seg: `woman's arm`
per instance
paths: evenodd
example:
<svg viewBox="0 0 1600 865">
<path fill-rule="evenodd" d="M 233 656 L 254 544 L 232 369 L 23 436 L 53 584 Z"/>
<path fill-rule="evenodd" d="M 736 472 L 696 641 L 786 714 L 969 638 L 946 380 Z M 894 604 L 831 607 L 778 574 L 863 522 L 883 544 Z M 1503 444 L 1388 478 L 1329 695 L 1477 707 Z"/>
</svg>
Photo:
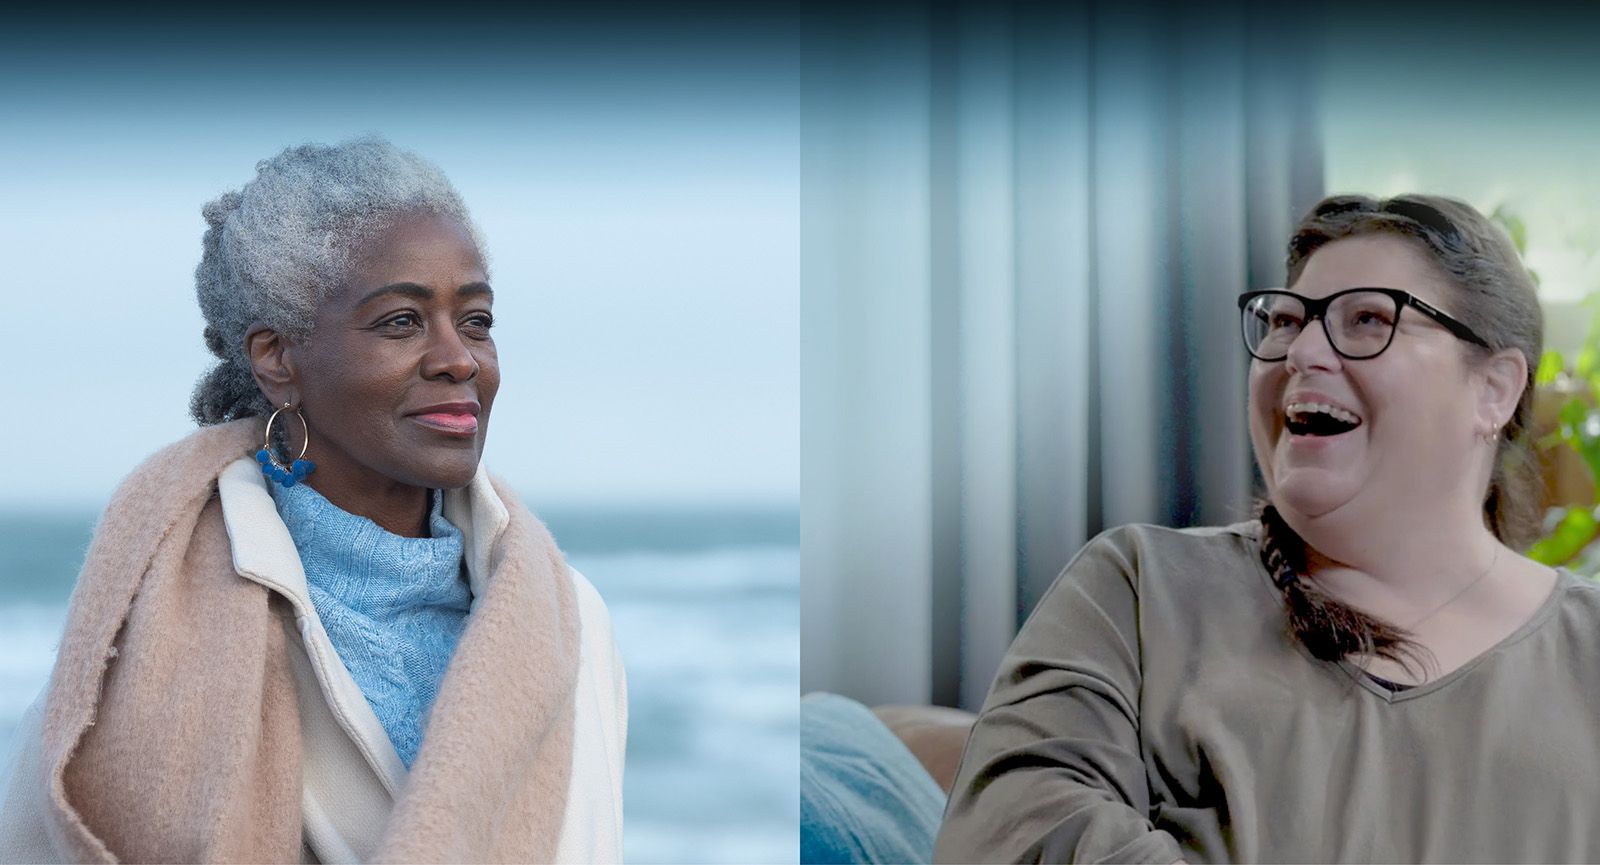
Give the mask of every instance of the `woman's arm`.
<svg viewBox="0 0 1600 865">
<path fill-rule="evenodd" d="M 969 739 L 936 846 L 936 862 L 1175 862 L 1183 854 L 1173 837 L 1151 826 L 1148 785 L 1141 755 L 1138 713 L 1141 667 L 1135 570 L 1111 533 L 1089 543 L 1045 595 L 1014 642 Z"/>
</svg>

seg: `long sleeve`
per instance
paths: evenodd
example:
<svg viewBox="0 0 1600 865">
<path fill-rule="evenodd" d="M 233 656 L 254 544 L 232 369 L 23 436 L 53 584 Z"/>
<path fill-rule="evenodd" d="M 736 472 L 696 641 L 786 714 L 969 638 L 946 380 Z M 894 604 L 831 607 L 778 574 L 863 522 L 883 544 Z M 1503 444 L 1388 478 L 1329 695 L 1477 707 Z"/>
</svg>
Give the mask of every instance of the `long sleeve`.
<svg viewBox="0 0 1600 865">
<path fill-rule="evenodd" d="M 1141 679 L 1136 578 L 1131 562 L 1104 535 L 1085 547 L 1047 592 L 1014 642 L 969 739 L 936 846 L 936 862 L 1174 862 L 1183 854 L 1173 836 L 1155 829 L 1149 819 L 1150 797 L 1140 746 L 1138 707 Z"/>
</svg>

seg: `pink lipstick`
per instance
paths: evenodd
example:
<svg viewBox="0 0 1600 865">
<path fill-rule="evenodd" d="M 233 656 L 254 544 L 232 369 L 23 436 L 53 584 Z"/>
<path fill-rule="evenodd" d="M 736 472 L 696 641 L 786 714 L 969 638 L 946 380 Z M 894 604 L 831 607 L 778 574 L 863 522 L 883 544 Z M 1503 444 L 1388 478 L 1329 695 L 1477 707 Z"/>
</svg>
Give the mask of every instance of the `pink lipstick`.
<svg viewBox="0 0 1600 865">
<path fill-rule="evenodd" d="M 457 436 L 474 436 L 478 429 L 478 418 L 481 408 L 477 401 L 465 401 L 430 405 L 412 413 L 408 416 L 420 425 L 441 432 Z"/>
<path fill-rule="evenodd" d="M 478 418 L 470 414 L 459 414 L 437 412 L 411 416 L 420 424 L 446 432 L 466 435 L 475 434 L 478 428 Z"/>
</svg>

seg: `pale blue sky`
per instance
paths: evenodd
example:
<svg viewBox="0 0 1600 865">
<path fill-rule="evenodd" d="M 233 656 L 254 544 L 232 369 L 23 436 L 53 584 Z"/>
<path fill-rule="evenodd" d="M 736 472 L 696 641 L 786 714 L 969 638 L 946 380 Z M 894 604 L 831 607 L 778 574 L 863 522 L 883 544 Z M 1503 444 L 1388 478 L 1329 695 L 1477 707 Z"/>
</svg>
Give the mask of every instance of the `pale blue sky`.
<svg viewBox="0 0 1600 865">
<path fill-rule="evenodd" d="M 228 70 L 215 52 L 165 59 L 140 54 L 120 64 L 59 50 L 12 61 L 1 79 L 0 242 L 7 285 L 0 329 L 13 366 L 2 378 L 0 444 L 8 465 L 0 498 L 76 505 L 100 502 L 140 458 L 193 428 L 185 410 L 192 384 L 209 363 L 192 289 L 205 201 L 250 179 L 255 162 L 288 145 L 377 132 L 438 162 L 459 186 L 488 240 L 497 298 L 497 334 L 503 373 L 486 460 L 539 503 L 790 502 L 798 499 L 798 92 L 795 47 L 774 29 L 766 45 L 739 42 L 688 58 L 662 50 L 616 63 L 584 52 L 506 53 L 501 63 L 384 66 L 318 57 L 273 71 L 271 49 Z"/>
</svg>

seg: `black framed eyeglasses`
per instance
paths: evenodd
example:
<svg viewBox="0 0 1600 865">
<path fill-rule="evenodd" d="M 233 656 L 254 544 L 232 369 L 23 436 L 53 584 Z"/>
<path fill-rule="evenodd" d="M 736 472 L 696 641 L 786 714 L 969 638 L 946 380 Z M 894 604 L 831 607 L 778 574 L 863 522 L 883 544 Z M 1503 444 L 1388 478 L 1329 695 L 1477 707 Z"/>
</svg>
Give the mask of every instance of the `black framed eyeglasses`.
<svg viewBox="0 0 1600 865">
<path fill-rule="evenodd" d="M 1352 360 L 1363 360 L 1378 356 L 1392 343 L 1402 309 L 1407 306 L 1415 308 L 1463 340 L 1488 349 L 1488 343 L 1460 321 L 1408 292 L 1391 288 L 1357 287 L 1339 291 L 1320 299 L 1308 298 L 1286 290 L 1278 289 L 1245 292 L 1238 299 L 1246 348 L 1254 358 L 1264 361 L 1280 361 L 1286 357 L 1290 346 L 1312 319 L 1320 319 L 1330 344 L 1341 357 Z"/>
</svg>

